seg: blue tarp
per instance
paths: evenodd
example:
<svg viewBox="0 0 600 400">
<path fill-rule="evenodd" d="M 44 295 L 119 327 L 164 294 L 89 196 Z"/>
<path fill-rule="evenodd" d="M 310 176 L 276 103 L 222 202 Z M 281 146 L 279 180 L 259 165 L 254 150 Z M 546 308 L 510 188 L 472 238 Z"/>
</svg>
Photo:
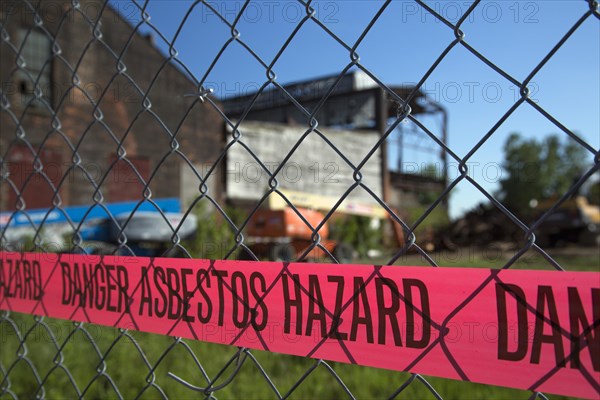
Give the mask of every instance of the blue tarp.
<svg viewBox="0 0 600 400">
<path fill-rule="evenodd" d="M 155 205 L 148 201 L 144 201 L 140 205 L 138 201 L 129 201 L 127 202 L 120 202 L 101 205 L 84 205 L 64 207 L 60 209 L 56 208 L 36 209 L 21 211 L 0 213 L 0 228 L 4 229 L 8 223 L 10 228 L 15 227 L 31 227 L 38 226 L 44 221 L 43 227 L 50 227 L 55 224 L 66 224 L 68 221 L 67 216 L 76 227 L 83 222 L 82 227 L 80 232 L 84 239 L 102 240 L 102 237 L 105 232 L 99 227 L 101 222 L 107 220 L 109 216 L 106 210 L 114 217 L 120 214 L 130 213 L 137 207 L 136 211 L 157 211 Z M 179 213 L 181 210 L 181 204 L 178 198 L 153 199 L 153 201 L 164 213 Z"/>
</svg>

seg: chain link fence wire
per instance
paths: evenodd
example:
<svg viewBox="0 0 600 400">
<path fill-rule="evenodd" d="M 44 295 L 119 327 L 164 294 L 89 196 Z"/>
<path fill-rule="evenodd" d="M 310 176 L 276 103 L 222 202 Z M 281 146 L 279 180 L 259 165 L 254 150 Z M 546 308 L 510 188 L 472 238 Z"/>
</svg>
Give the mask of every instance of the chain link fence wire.
<svg viewBox="0 0 600 400">
<path fill-rule="evenodd" d="M 354 42 L 346 42 L 319 19 L 311 2 L 299 1 L 304 14 L 272 60 L 261 58 L 243 38 L 238 25 L 252 3 L 244 2 L 231 20 L 209 1 L 189 2 L 189 9 L 171 40 L 152 23 L 145 1 L 127 3 L 136 18 L 118 49 L 111 46 L 115 39 L 107 19 L 117 14 L 115 2 L 90 1 L 46 2 L 3 0 L 0 25 L 2 62 L 0 183 L 4 210 L 12 210 L 1 231 L 2 246 L 10 250 L 10 221 L 19 219 L 34 233 L 22 251 L 52 251 L 45 237 L 51 217 L 60 213 L 66 221 L 70 252 L 87 252 L 82 232 L 86 216 L 101 208 L 118 232 L 118 243 L 109 251 L 116 255 L 137 255 L 125 232 L 136 210 L 149 203 L 169 227 L 170 242 L 161 255 L 195 256 L 180 235 L 185 219 L 191 218 L 198 204 L 204 204 L 221 217 L 231 239 L 221 256 L 230 260 L 242 254 L 257 260 L 244 233 L 251 219 L 271 196 L 280 196 L 311 231 L 311 243 L 296 260 L 303 261 L 317 248 L 332 262 L 339 262 L 321 238 L 321 232 L 343 201 L 355 190 L 365 190 L 403 231 L 405 242 L 386 262 L 391 265 L 410 253 L 418 253 L 429 265 L 436 266 L 435 256 L 422 247 L 415 232 L 433 211 L 445 203 L 452 190 L 463 181 L 473 186 L 521 233 L 517 251 L 500 267 L 509 269 L 527 253 L 533 251 L 558 270 L 564 269 L 537 241 L 534 231 L 600 169 L 600 152 L 530 98 L 529 84 L 586 20 L 599 21 L 598 1 L 592 0 L 564 3 L 581 10 L 580 17 L 522 81 L 515 78 L 470 44 L 461 29 L 466 20 L 483 5 L 481 1 L 472 2 L 457 22 L 451 22 L 425 1 L 411 2 L 446 27 L 451 40 L 411 90 L 401 96 L 362 64 L 357 49 L 391 4 L 385 0 Z M 335 363 L 141 333 L 133 331 L 3 312 L 0 318 L 0 398 L 113 397 L 117 398 L 222 397 L 387 397 L 443 398 L 456 396 L 446 380 Z M 523 107 L 531 107 L 591 155 L 594 164 L 533 223 L 523 221 L 469 174 L 468 162 L 510 116 Z M 462 158 L 413 114 L 411 103 L 442 61 L 459 47 L 519 89 L 519 98 Z M 362 180 L 361 170 L 394 131 L 403 121 L 410 121 L 459 167 L 460 172 L 418 218 L 408 221 Z M 352 161 L 335 146 L 319 126 L 318 116 L 347 71 L 359 70 L 371 78 L 397 108 L 396 115 L 360 162 Z M 312 224 L 280 188 L 282 169 L 308 136 L 321 138 L 353 172 L 353 181 L 319 224 Z M 277 78 L 275 65 L 306 24 L 323 31 L 347 54 L 349 61 L 312 109 L 305 107 Z M 270 168 L 244 140 L 244 122 L 263 93 L 273 90 L 303 116 L 304 132 L 276 169 Z M 206 84 L 209 75 L 229 46 L 238 45 L 263 68 L 266 78 L 235 119 L 227 114 Z M 236 145 L 245 148 L 268 177 L 268 189 L 244 215 L 233 217 L 210 180 L 219 175 L 229 150 Z M 215 14 L 230 34 L 202 76 L 197 76 L 180 60 L 174 44 L 194 8 L 203 8 Z M 162 192 L 156 183 L 175 160 L 193 170 L 195 197 L 185 210 L 184 220 L 174 223 L 155 200 Z M 149 81 L 137 84 L 128 55 L 143 50 L 140 40 L 149 32 L 169 51 Z M 228 138 L 218 152 L 202 152 L 203 143 L 185 138 L 185 122 L 200 108 L 216 118 L 206 118 L 200 123 L 226 127 Z M 161 134 L 144 140 L 159 143 L 158 160 L 152 168 L 132 155 L 127 143 L 138 119 L 150 118 Z M 135 208 L 124 219 L 107 207 L 111 176 L 125 168 L 133 179 L 129 184 L 137 190 Z M 102 110 L 113 83 L 127 82 L 139 113 L 120 124 Z M 66 189 L 75 173 L 87 202 L 82 220 L 73 220 L 66 207 L 74 203 Z M 161 100 L 160 76 L 174 72 L 173 66 L 193 84 L 175 87 L 180 96 Z M 110 146 L 113 157 L 105 169 L 91 171 L 90 147 Z M 52 157 L 47 154 L 56 143 L 68 148 L 69 158 L 58 174 L 50 169 Z M 30 211 L 41 206 L 25 199 L 28 186 L 47 197 L 49 209 L 40 216 Z M 58 66 L 68 72 L 69 84 L 49 93 L 45 89 Z M 91 68 L 102 69 L 104 77 L 92 88 L 79 77 Z M 29 168 L 17 177 L 10 165 L 12 154 L 20 154 Z M 161 109 L 176 101 L 180 113 L 166 115 Z M 199 151 L 209 167 L 199 171 L 194 161 Z M 106 55 L 100 62 L 90 64 L 87 59 L 100 50 Z M 39 127 L 32 122 L 35 115 L 41 115 L 49 122 Z M 491 393 L 475 384 L 474 398 Z M 26 42 L 49 48 L 49 52 L 33 51 Z M 85 24 L 86 33 L 68 29 L 73 24 Z M 432 325 L 441 332 L 445 322 L 432 321 Z M 69 124 L 73 118 L 84 118 L 75 128 Z M 547 398 L 533 389 L 531 398 Z M 467 379 L 457 364 L 457 373 Z"/>
</svg>

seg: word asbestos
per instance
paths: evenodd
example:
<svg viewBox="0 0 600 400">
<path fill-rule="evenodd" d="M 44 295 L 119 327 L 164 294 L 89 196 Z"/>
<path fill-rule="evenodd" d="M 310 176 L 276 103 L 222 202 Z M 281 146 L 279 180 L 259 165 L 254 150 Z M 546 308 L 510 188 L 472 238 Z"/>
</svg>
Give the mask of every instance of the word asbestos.
<svg viewBox="0 0 600 400">
<path fill-rule="evenodd" d="M 2 252 L 0 258 L 0 309 L 138 330 L 310 357 L 558 394 L 594 398 L 600 394 L 600 289 L 598 273 L 578 272 L 524 271 L 443 268 L 192 260 L 180 259 L 39 254 Z"/>
</svg>

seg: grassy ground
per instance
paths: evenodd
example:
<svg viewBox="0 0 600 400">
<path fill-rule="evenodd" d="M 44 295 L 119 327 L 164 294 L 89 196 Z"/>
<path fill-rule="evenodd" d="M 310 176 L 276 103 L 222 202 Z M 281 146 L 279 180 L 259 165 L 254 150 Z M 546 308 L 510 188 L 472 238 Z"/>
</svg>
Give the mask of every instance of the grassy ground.
<svg viewBox="0 0 600 400">
<path fill-rule="evenodd" d="M 454 267 L 485 268 L 502 268 L 518 252 L 514 250 L 503 250 L 496 248 L 483 249 L 477 248 L 462 248 L 455 251 L 442 251 L 429 254 L 438 266 Z M 549 250 L 549 256 L 565 270 L 570 271 L 600 271 L 600 248 L 591 248 L 568 247 Z M 529 250 L 519 258 L 510 268 L 517 269 L 555 270 L 554 266 L 540 254 L 533 250 Z M 419 266 L 427 266 L 431 263 L 419 254 L 407 254 L 398 258 L 392 265 Z M 369 264 L 386 264 L 392 257 L 387 256 L 374 259 L 363 259 L 358 262 Z"/>
<path fill-rule="evenodd" d="M 141 398 L 160 398 L 158 386 L 171 398 L 203 398 L 203 394 L 189 389 L 168 376 L 169 371 L 196 386 L 206 386 L 207 380 L 195 362 L 198 361 L 209 378 L 213 379 L 227 362 L 237 354 L 237 348 L 194 341 L 177 342 L 172 338 L 130 331 L 125 336 L 118 330 L 85 324 L 83 330 L 71 322 L 44 318 L 40 324 L 32 316 L 12 313 L 0 319 L 0 383 L 9 371 L 10 389 L 21 398 L 34 398 L 37 381 L 47 379 L 44 384 L 46 399 L 73 398 L 78 394 L 70 380 L 75 382 L 80 393 L 85 391 L 85 398 L 119 398 L 113 384 L 123 398 L 133 398 L 143 391 Z M 409 378 L 409 374 L 330 362 L 331 367 L 357 398 L 387 398 Z M 252 350 L 252 354 L 268 375 L 281 395 L 285 395 L 311 367 L 316 365 L 316 360 Z M 214 392 L 218 399 L 238 398 L 262 399 L 278 397 L 252 359 L 242 357 L 243 361 L 236 377 L 221 390 Z M 425 379 L 444 399 L 528 399 L 530 392 L 430 377 Z M 325 365 L 320 365 L 293 391 L 292 398 L 321 398 L 326 399 L 346 397 L 343 387 Z M 499 268 L 511 257 L 511 252 L 490 252 L 464 250 L 460 252 L 434 254 L 435 261 L 441 265 L 452 266 Z M 564 269 L 571 270 L 600 271 L 600 254 L 596 250 L 564 249 L 552 255 Z M 416 379 L 397 398 L 435 398 L 424 382 Z M 531 252 L 523 258 L 513 267 L 532 269 L 549 269 L 553 268 L 540 256 Z M 416 255 L 409 255 L 396 261 L 400 265 L 428 265 L 427 261 Z M 225 384 L 237 366 L 233 362 L 214 385 Z M 26 338 L 26 347 L 19 347 L 19 335 Z M 381 260 L 362 260 L 366 263 L 385 263 Z M 1 398 L 11 398 L 7 391 Z M 8 385 L 5 381 L 0 385 L 3 389 Z M 144 358 L 135 343 L 143 350 Z M 64 342 L 61 355 L 57 356 Z M 100 358 L 106 354 L 103 364 Z"/>
<path fill-rule="evenodd" d="M 59 363 L 55 356 L 57 351 L 42 326 L 37 325 L 26 340 L 27 355 L 19 361 L 15 351 L 19 348 L 17 337 L 3 326 L 1 362 L 4 368 L 14 367 L 10 374 L 10 388 L 21 398 L 35 398 L 36 379 L 28 363 L 32 363 L 42 380 L 54 368 L 45 384 L 45 397 L 51 399 L 66 399 L 78 396 L 65 371 L 69 370 L 81 393 L 88 387 L 85 398 L 119 398 L 112 385 L 113 383 L 123 398 L 134 398 L 147 387 L 141 398 L 161 398 L 157 388 L 150 386 L 146 380 L 150 370 L 131 339 L 123 336 L 111 350 L 111 345 L 120 334 L 118 330 L 93 326 L 85 326 L 102 354 L 109 351 L 105 361 L 106 375 L 101 375 L 96 371 L 100 365 L 100 356 L 82 331 L 78 328 L 62 350 L 63 358 Z M 170 372 L 195 385 L 205 387 L 207 383 L 190 352 L 181 344 L 168 337 L 132 332 L 132 336 L 143 350 L 150 366 L 158 365 L 154 371 L 155 383 L 171 398 L 204 398 L 203 394 L 192 391 L 168 376 Z M 330 362 L 332 368 L 357 399 L 387 398 L 411 377 L 410 374 Z M 252 354 L 268 375 L 281 395 L 285 395 L 317 361 L 311 359 L 252 350 Z M 532 393 L 517 390 L 430 377 L 424 378 L 445 399 L 528 399 Z M 275 393 L 252 359 L 246 357 L 239 372 L 230 384 L 214 394 L 219 399 L 254 399 L 277 398 Z M 325 365 L 319 365 L 293 392 L 291 398 L 302 399 L 306 398 L 333 399 L 348 397 L 341 385 Z M 228 361 L 237 354 L 237 348 L 226 346 L 185 340 L 209 377 L 214 378 Z M 416 379 L 396 398 L 401 399 L 435 399 L 423 381 Z M 73 323 L 45 318 L 45 323 L 51 326 L 61 343 L 74 328 Z M 22 333 L 34 326 L 32 316 L 11 314 L 11 320 L 19 325 Z M 235 362 L 225 372 L 215 385 L 223 384 L 236 368 Z M 164 352 L 173 346 L 165 356 Z M 1 398 L 11 398 L 6 394 Z"/>
</svg>

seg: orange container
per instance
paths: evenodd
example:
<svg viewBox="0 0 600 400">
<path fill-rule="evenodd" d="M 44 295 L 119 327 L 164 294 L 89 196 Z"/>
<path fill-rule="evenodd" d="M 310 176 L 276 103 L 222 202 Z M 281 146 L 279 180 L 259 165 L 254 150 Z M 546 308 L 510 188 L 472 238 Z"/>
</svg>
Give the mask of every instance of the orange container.
<svg viewBox="0 0 600 400">
<path fill-rule="evenodd" d="M 258 210 L 249 222 L 248 227 L 248 236 L 268 238 L 276 238 L 281 237 L 297 239 L 311 239 L 313 232 L 291 207 L 280 210 Z M 320 212 L 298 207 L 298 211 L 314 229 L 322 222 L 324 216 Z M 328 226 L 326 224 L 318 230 L 322 239 L 328 238 Z"/>
</svg>

